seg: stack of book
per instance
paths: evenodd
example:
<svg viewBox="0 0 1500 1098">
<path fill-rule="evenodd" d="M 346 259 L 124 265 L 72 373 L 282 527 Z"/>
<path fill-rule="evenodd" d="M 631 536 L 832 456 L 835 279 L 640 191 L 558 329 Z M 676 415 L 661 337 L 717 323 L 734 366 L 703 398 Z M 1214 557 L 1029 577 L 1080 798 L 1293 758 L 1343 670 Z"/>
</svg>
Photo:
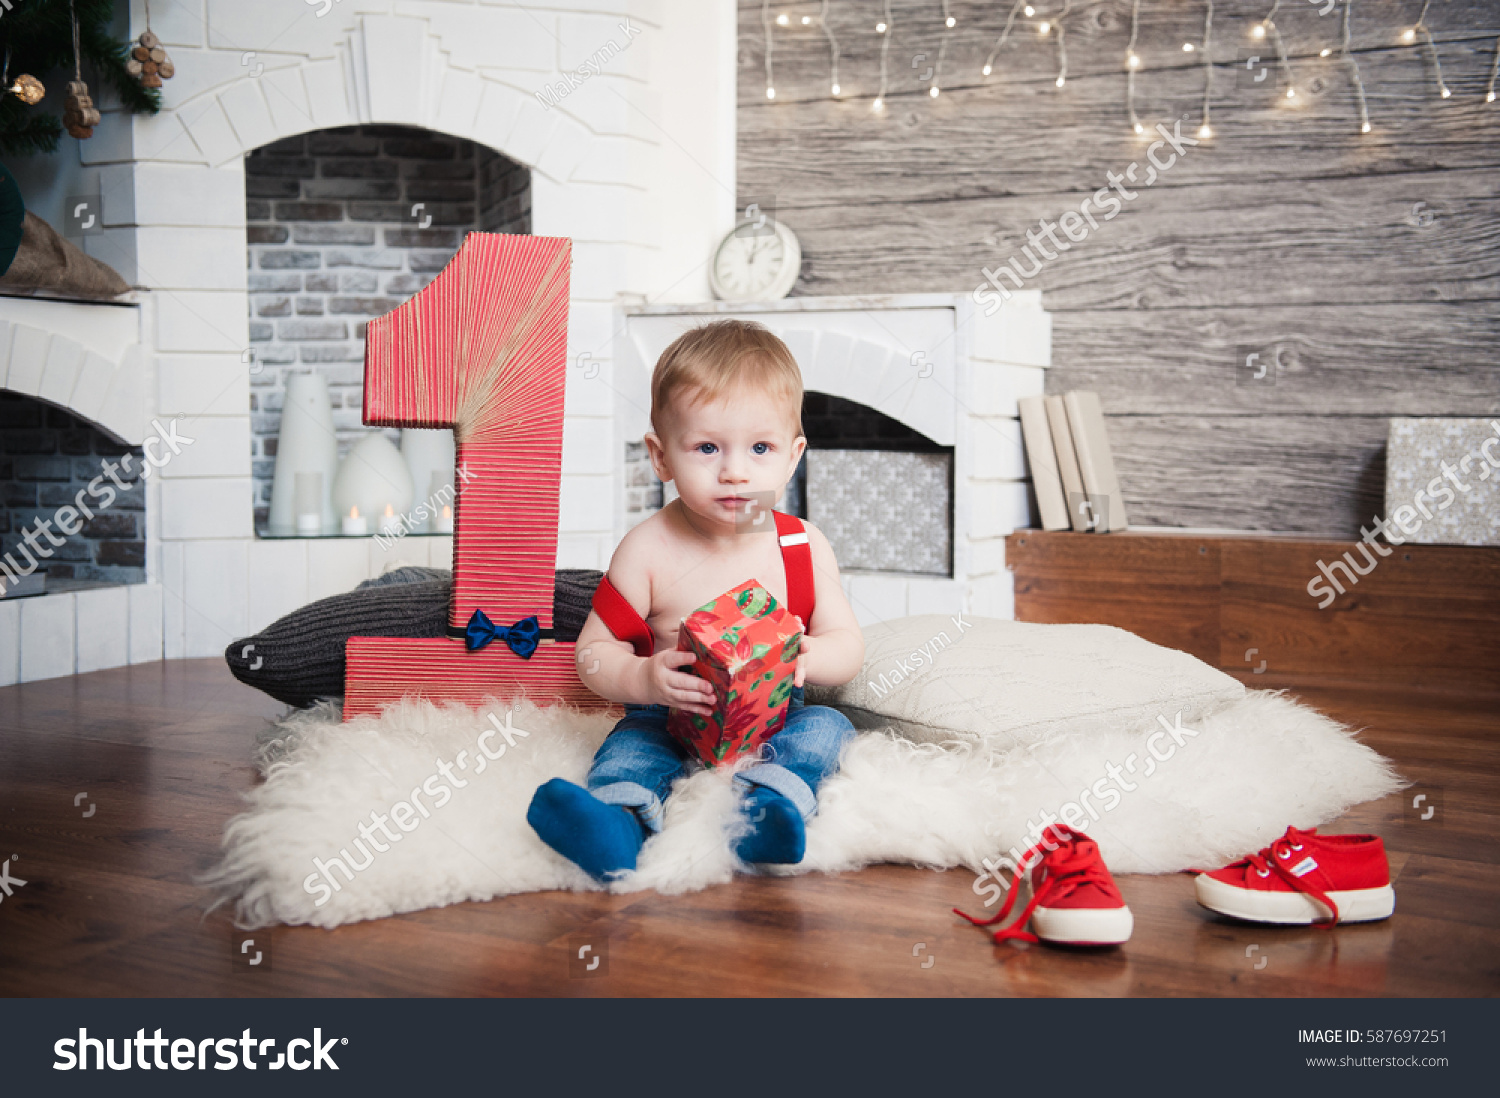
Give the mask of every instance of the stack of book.
<svg viewBox="0 0 1500 1098">
<path fill-rule="evenodd" d="M 1044 529 L 1107 533 L 1127 528 L 1125 507 L 1107 437 L 1101 404 L 1095 392 L 1076 391 L 1061 395 L 1025 397 L 1018 402 L 1024 440 Z"/>
</svg>

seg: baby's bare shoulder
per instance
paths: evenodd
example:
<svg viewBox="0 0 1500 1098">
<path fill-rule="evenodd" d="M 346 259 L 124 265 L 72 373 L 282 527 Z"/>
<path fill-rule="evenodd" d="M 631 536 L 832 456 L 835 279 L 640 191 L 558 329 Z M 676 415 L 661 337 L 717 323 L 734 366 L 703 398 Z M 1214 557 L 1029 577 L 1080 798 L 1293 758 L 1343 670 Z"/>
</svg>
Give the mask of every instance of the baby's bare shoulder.
<svg viewBox="0 0 1500 1098">
<path fill-rule="evenodd" d="M 816 563 L 831 563 L 836 565 L 836 558 L 833 548 L 824 534 L 812 523 L 806 519 L 802 519 L 804 529 L 808 536 L 809 547 Z"/>
<path fill-rule="evenodd" d="M 615 549 L 608 571 L 611 582 L 638 610 L 651 607 L 652 578 L 670 565 L 670 561 L 677 553 L 676 539 L 662 511 L 658 511 L 628 531 Z"/>
</svg>

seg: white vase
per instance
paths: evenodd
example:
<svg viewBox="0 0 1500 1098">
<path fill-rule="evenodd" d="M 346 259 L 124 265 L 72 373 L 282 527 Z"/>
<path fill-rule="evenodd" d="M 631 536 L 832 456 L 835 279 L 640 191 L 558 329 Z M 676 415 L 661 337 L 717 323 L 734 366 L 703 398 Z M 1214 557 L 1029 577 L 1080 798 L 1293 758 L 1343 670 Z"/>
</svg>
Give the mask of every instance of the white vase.
<svg viewBox="0 0 1500 1098">
<path fill-rule="evenodd" d="M 298 534 L 296 510 L 296 474 L 319 473 L 322 477 L 323 507 L 321 534 L 337 533 L 338 522 L 329 494 L 337 467 L 337 443 L 327 382 L 320 374 L 294 374 L 287 379 L 270 504 L 268 531 L 273 537 Z"/>
<path fill-rule="evenodd" d="M 420 429 L 406 428 L 401 431 L 401 452 L 409 471 L 415 492 L 427 491 L 429 495 L 413 502 L 426 504 L 428 511 L 439 515 L 445 502 L 451 507 L 455 457 L 454 435 L 451 429 Z M 437 526 L 429 516 L 418 526 L 423 532 L 436 532 Z M 433 499 L 432 494 L 438 492 L 441 487 L 446 489 L 441 499 Z"/>
<path fill-rule="evenodd" d="M 414 492 L 411 476 L 399 450 L 378 432 L 371 432 L 355 443 L 339 466 L 332 488 L 332 503 L 341 519 L 357 507 L 359 516 L 366 518 L 372 533 L 391 528 L 391 521 L 405 514 L 412 505 Z"/>
</svg>

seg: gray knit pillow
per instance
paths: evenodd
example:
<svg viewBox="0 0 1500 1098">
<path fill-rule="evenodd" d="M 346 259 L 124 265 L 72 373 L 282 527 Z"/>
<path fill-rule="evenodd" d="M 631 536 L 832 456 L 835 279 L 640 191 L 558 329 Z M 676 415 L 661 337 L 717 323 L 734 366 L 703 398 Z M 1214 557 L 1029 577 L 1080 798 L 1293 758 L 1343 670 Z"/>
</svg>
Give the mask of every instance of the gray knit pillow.
<svg viewBox="0 0 1500 1098">
<path fill-rule="evenodd" d="M 225 651 L 225 659 L 236 678 L 291 706 L 309 706 L 320 698 L 344 695 L 345 643 L 352 636 L 409 637 L 441 637 L 446 633 L 452 573 L 443 570 L 407 567 L 364 582 L 353 591 L 316 601 L 283 617 L 257 635 L 233 642 Z M 554 591 L 553 620 L 558 641 L 575 641 L 589 613 L 592 596 L 604 573 L 592 570 L 557 570 Z"/>
</svg>

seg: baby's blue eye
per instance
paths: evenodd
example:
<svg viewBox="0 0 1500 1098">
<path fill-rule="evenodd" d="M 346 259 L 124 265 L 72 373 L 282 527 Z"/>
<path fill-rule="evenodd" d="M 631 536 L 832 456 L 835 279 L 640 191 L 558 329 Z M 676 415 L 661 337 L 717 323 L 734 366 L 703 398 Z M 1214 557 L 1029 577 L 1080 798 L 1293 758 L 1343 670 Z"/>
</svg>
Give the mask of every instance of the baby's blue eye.
<svg viewBox="0 0 1500 1098">
<path fill-rule="evenodd" d="M 697 447 L 698 452 L 706 455 L 710 455 L 717 452 L 717 448 L 715 444 L 706 442 L 701 444 Z"/>
<path fill-rule="evenodd" d="M 770 448 L 768 444 L 763 442 L 758 442 L 752 445 L 752 452 L 759 456 L 768 453 Z"/>
</svg>

